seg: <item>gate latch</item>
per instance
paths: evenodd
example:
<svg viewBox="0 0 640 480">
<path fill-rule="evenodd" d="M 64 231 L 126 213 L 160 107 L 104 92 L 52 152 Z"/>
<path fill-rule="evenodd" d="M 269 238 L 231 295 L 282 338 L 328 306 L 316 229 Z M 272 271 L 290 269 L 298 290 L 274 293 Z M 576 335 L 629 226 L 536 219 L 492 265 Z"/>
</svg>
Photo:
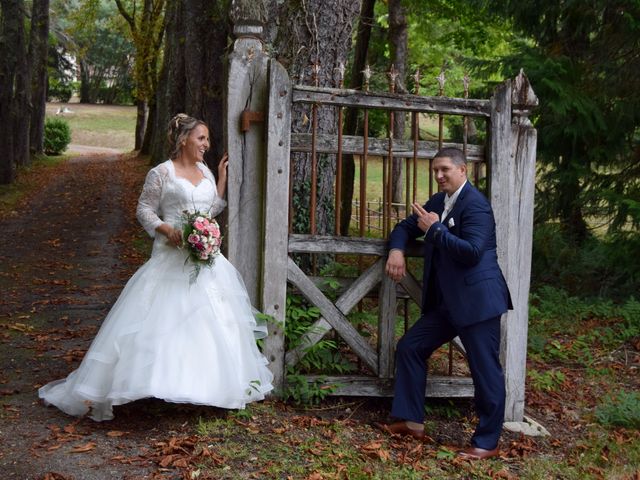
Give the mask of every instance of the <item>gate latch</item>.
<svg viewBox="0 0 640 480">
<path fill-rule="evenodd" d="M 241 131 L 244 132 L 249 131 L 251 123 L 264 122 L 264 113 L 256 111 L 244 110 L 241 115 Z"/>
</svg>

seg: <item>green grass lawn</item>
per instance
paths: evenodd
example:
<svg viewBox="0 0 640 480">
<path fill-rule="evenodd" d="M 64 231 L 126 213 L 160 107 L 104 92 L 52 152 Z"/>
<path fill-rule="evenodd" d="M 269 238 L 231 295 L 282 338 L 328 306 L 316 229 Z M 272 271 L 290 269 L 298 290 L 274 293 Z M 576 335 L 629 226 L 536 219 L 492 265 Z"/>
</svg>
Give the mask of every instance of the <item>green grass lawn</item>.
<svg viewBox="0 0 640 480">
<path fill-rule="evenodd" d="M 46 116 L 62 118 L 68 122 L 71 129 L 72 137 L 71 144 L 117 149 L 126 152 L 133 150 L 135 143 L 136 108 L 132 106 L 101 105 L 72 103 L 47 103 Z M 66 107 L 71 112 L 56 115 L 57 111 Z"/>
<path fill-rule="evenodd" d="M 367 163 L 367 178 L 366 197 L 368 201 L 374 202 L 383 199 L 383 161 L 381 157 L 369 157 Z M 429 196 L 429 161 L 425 159 L 418 159 L 417 164 L 417 198 L 419 202 L 425 203 Z M 354 200 L 358 198 L 360 186 L 360 161 L 356 156 L 355 182 L 354 189 Z M 411 159 L 409 164 L 410 182 L 411 187 L 413 183 L 413 160 Z M 403 182 L 406 178 L 406 163 L 403 162 Z M 434 179 L 433 184 L 433 192 L 437 191 L 437 185 Z"/>
</svg>

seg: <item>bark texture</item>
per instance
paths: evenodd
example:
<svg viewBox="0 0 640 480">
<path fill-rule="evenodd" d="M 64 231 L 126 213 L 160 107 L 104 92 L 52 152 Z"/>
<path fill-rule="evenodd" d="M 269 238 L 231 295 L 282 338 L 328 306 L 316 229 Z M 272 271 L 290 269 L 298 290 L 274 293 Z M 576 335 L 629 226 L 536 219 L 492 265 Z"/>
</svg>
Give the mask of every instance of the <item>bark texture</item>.
<svg viewBox="0 0 640 480">
<path fill-rule="evenodd" d="M 351 74 L 348 84 L 348 88 L 361 90 L 364 86 L 364 76 L 363 71 L 367 63 L 369 44 L 374 17 L 375 0 L 363 0 L 357 30 L 353 64 L 351 68 Z M 342 235 L 348 235 L 352 211 L 352 204 L 354 191 L 355 171 L 354 155 L 345 155 L 343 161 L 343 167 L 341 187 L 342 193 L 340 228 Z M 361 135 L 362 127 L 358 125 L 358 109 L 348 109 L 345 116 L 344 133 L 350 135 Z"/>
<path fill-rule="evenodd" d="M 351 47 L 353 27 L 360 11 L 361 2 L 350 0 L 307 0 L 302 2 L 291 0 L 283 3 L 276 0 L 269 0 L 267 11 L 270 15 L 267 27 L 267 42 L 272 49 L 274 55 L 286 69 L 294 82 L 336 88 L 340 82 L 339 64 L 346 64 L 348 54 Z M 334 229 L 334 194 L 333 185 L 336 169 L 334 156 L 318 156 L 316 225 L 318 234 L 331 233 Z M 292 173 L 294 213 L 293 226 L 295 231 L 309 231 L 309 214 L 312 162 L 310 155 L 298 154 L 294 157 L 294 165 Z M 311 107 L 297 105 L 292 112 L 292 131 L 300 133 L 310 133 L 312 126 Z M 333 108 L 324 108 L 318 110 L 317 133 L 337 134 L 336 116 L 338 112 Z M 314 64 L 318 71 L 314 75 Z"/>
<path fill-rule="evenodd" d="M 122 0 L 115 0 L 120 13 L 129 26 L 136 51 L 136 55 L 134 67 L 134 76 L 136 83 L 136 102 L 137 110 L 135 140 L 135 148 L 145 154 L 149 152 L 143 148 L 149 113 L 149 104 L 153 102 L 158 82 L 160 53 L 165 29 L 164 16 L 165 0 L 144 0 L 140 15 L 136 16 L 136 8 L 129 12 Z"/>
<path fill-rule="evenodd" d="M 406 93 L 406 71 L 408 47 L 408 36 L 406 10 L 402 0 L 388 0 L 389 24 L 389 31 L 388 35 L 390 48 L 392 65 L 397 75 L 394 88 L 399 93 Z M 392 201 L 395 203 L 404 203 L 403 190 L 403 160 L 399 158 L 394 158 L 392 165 Z M 406 114 L 398 111 L 394 113 L 393 134 L 393 138 L 400 139 L 404 138 Z"/>
<path fill-rule="evenodd" d="M 14 180 L 16 166 L 27 164 L 29 160 L 30 83 L 25 36 L 25 6 L 23 0 L 0 0 L 0 52 L 0 105 L 0 144 L 3 148 L 3 154 L 0 163 L 0 183 L 10 183 Z"/>
<path fill-rule="evenodd" d="M 48 77 L 47 72 L 49 25 L 49 0 L 33 0 L 29 56 L 31 76 L 31 101 L 32 107 L 30 123 L 30 152 L 37 154 L 43 153 L 47 84 Z"/>
<path fill-rule="evenodd" d="M 166 134 L 168 122 L 175 114 L 183 112 L 203 120 L 210 126 L 211 149 L 205 158 L 215 171 L 215 160 L 219 158 L 224 150 L 222 129 L 223 107 L 224 56 L 226 51 L 230 26 L 226 15 L 229 1 L 211 2 L 207 0 L 181 0 L 167 3 L 164 57 L 164 61 L 155 98 L 155 109 L 152 104 L 149 118 L 150 134 L 150 152 L 153 163 L 158 163 L 166 159 Z"/>
</svg>

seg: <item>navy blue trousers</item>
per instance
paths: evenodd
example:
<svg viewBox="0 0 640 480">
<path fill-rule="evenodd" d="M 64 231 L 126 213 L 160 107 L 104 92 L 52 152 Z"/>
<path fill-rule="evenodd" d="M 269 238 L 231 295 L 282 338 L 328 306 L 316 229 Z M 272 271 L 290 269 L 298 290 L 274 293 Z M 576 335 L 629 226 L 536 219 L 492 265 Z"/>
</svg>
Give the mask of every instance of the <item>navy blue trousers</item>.
<svg viewBox="0 0 640 480">
<path fill-rule="evenodd" d="M 459 336 L 465 348 L 474 386 L 474 404 L 479 421 L 471 441 L 472 446 L 485 449 L 492 449 L 497 447 L 504 419 L 505 399 L 504 375 L 499 359 L 500 337 L 500 316 L 457 330 L 450 322 L 448 312 L 443 308 L 423 315 L 406 333 L 397 344 L 396 361 L 395 389 L 391 415 L 397 418 L 420 423 L 424 421 L 424 404 L 427 375 L 427 361 L 433 352 L 446 343 Z"/>
</svg>

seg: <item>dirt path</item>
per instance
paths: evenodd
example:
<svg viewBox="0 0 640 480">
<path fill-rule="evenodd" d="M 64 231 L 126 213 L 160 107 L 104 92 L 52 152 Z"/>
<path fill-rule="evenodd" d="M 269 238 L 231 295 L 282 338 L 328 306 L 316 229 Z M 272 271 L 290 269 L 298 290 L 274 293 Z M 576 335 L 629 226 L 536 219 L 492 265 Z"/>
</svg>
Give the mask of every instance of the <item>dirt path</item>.
<svg viewBox="0 0 640 480">
<path fill-rule="evenodd" d="M 180 432 L 186 417 L 193 418 L 194 408 L 168 406 L 160 402 L 144 401 L 117 408 L 115 420 L 101 424 L 86 419 L 76 420 L 51 407 L 44 407 L 37 397 L 37 388 L 48 382 L 65 376 L 78 364 L 102 320 L 130 275 L 144 259 L 132 246 L 142 235 L 131 213 L 147 168 L 138 161 L 107 153 L 93 153 L 73 160 L 53 170 L 57 175 L 8 219 L 0 220 L 0 363 L 0 470 L 2 479 L 109 479 L 176 478 L 160 471 L 153 457 L 154 443 L 174 432 Z M 171 415 L 160 415 L 167 408 L 171 408 Z"/>
</svg>

